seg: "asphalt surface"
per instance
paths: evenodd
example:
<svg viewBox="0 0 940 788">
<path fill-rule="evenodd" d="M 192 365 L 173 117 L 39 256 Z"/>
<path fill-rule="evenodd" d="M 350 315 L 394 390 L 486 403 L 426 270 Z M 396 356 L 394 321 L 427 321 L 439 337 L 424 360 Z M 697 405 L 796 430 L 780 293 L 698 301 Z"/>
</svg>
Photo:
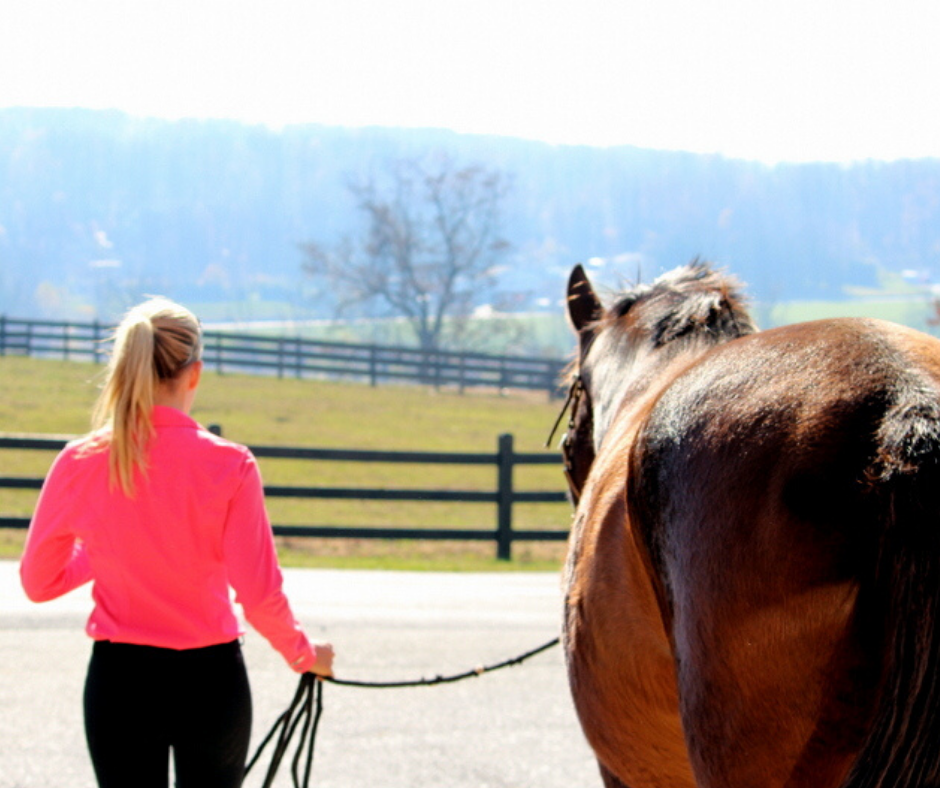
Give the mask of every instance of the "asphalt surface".
<svg viewBox="0 0 940 788">
<path fill-rule="evenodd" d="M 321 788 L 567 788 L 602 784 L 570 702 L 560 647 L 555 647 L 524 663 L 458 683 L 406 689 L 365 689 L 327 685 L 311 785 Z M 336 674 L 339 678 L 373 681 L 406 680 L 452 674 L 513 657 L 547 641 L 558 634 L 561 606 L 558 575 L 530 573 L 467 574 L 286 570 L 286 587 L 295 610 L 312 638 L 332 640 L 337 651 Z M 91 644 L 82 629 L 91 605 L 88 587 L 53 602 L 36 605 L 26 600 L 19 586 L 15 562 L 0 562 L 0 774 L 0 788 L 94 788 L 95 783 L 85 747 L 80 695 Z M 261 637 L 249 630 L 245 644 L 255 708 L 252 750 L 288 704 L 296 687 L 296 677 Z M 284 763 L 274 786 L 290 787 L 289 763 Z M 262 785 L 261 769 L 247 778 L 246 788 Z"/>
</svg>

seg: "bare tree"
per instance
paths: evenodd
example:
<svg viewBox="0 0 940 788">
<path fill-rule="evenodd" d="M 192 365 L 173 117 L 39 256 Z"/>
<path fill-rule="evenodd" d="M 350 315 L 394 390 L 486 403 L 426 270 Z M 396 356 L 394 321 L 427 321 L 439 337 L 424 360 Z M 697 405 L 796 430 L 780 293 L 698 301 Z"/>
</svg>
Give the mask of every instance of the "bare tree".
<svg viewBox="0 0 940 788">
<path fill-rule="evenodd" d="M 306 274 L 327 280 L 341 311 L 378 305 L 387 314 L 407 318 L 422 349 L 432 350 L 440 348 L 450 319 L 464 317 L 494 292 L 498 262 L 510 247 L 500 234 L 501 204 L 509 188 L 505 174 L 476 165 L 459 167 L 448 157 L 398 160 L 389 166 L 381 184 L 374 179 L 348 185 L 365 225 L 362 235 L 345 237 L 330 249 L 314 241 L 301 244 Z"/>
</svg>

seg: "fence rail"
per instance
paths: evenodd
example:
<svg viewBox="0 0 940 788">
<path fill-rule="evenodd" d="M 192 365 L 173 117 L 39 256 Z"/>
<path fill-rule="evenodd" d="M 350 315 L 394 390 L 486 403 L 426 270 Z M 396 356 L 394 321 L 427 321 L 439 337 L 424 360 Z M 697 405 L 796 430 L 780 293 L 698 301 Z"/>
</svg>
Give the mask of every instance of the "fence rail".
<svg viewBox="0 0 940 788">
<path fill-rule="evenodd" d="M 555 454 L 515 453 L 513 435 L 499 435 L 495 453 L 456 453 L 307 448 L 274 446 L 250 446 L 255 457 L 337 462 L 368 462 L 447 465 L 488 465 L 495 466 L 497 482 L 494 490 L 473 490 L 350 488 L 266 485 L 264 489 L 267 497 L 322 499 L 451 502 L 491 504 L 495 507 L 495 527 L 488 529 L 368 527 L 284 525 L 273 524 L 274 534 L 279 536 L 495 541 L 497 558 L 510 560 L 514 541 L 559 541 L 567 539 L 567 530 L 517 530 L 513 528 L 513 508 L 516 503 L 558 503 L 567 501 L 565 492 L 547 491 L 521 491 L 514 488 L 514 468 L 523 465 L 560 465 L 560 458 Z M 64 436 L 0 436 L 0 449 L 60 451 L 68 440 Z M 0 477 L 0 489 L 41 489 L 43 478 Z M 0 528 L 28 528 L 29 518 L 0 515 Z M 222 431 L 217 427 L 210 427 L 217 435 Z"/>
<path fill-rule="evenodd" d="M 564 363 L 556 359 L 542 359 L 468 352 L 428 351 L 400 346 L 345 343 L 229 332 L 205 331 L 204 363 L 217 372 L 240 372 L 297 377 L 351 377 L 369 381 L 370 385 L 393 381 L 411 381 L 438 387 L 452 386 L 462 390 L 472 387 L 543 390 L 553 397 L 557 394 Z M 112 326 L 96 322 L 88 323 L 24 320 L 0 316 L 0 356 L 21 355 L 50 358 L 89 360 L 99 363 L 106 359 Z"/>
</svg>

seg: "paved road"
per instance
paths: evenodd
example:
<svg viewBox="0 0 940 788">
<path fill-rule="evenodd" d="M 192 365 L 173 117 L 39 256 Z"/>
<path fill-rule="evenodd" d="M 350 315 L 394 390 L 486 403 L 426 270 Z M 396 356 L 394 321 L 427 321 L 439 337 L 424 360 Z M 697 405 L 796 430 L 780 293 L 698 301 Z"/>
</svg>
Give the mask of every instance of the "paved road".
<svg viewBox="0 0 940 788">
<path fill-rule="evenodd" d="M 601 784 L 571 707 L 560 650 L 556 647 L 521 665 L 459 683 L 426 688 L 379 690 L 326 686 L 313 783 L 319 788 L 568 788 Z M 560 599 L 557 575 L 522 573 L 465 574 L 290 570 L 285 573 L 289 597 L 312 637 L 333 640 L 338 652 L 336 674 L 345 679 L 394 680 L 453 673 L 513 656 L 550 639 L 559 631 Z M 84 745 L 81 718 L 81 688 L 90 645 L 81 630 L 91 604 L 87 588 L 43 606 L 30 604 L 19 589 L 15 562 L 0 562 L 0 705 L 0 788 L 95 788 Z M 294 676 L 257 633 L 249 632 L 245 646 L 255 701 L 255 743 L 266 731 L 290 700 L 296 685 Z M 276 786 L 289 787 L 288 769 L 283 767 Z M 248 788 L 260 785 L 260 774 L 246 780 Z"/>
</svg>

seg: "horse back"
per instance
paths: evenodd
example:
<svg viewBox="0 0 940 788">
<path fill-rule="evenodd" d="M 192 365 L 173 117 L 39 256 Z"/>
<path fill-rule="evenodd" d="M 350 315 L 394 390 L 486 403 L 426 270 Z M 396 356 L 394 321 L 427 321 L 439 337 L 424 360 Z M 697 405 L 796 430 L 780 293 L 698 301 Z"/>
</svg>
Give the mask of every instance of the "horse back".
<svg viewBox="0 0 940 788">
<path fill-rule="evenodd" d="M 859 772 L 856 765 L 875 745 L 869 737 L 902 685 L 887 679 L 893 627 L 888 576 L 898 575 L 897 561 L 885 568 L 884 549 L 889 520 L 898 514 L 884 492 L 888 469 L 940 463 L 940 439 L 936 429 L 940 391 L 940 342 L 913 331 L 875 321 L 835 319 L 753 334 L 717 347 L 670 377 L 636 426 L 622 477 L 631 532 L 645 563 L 674 661 L 678 708 L 692 769 L 699 786 L 840 786 Z"/>
</svg>

